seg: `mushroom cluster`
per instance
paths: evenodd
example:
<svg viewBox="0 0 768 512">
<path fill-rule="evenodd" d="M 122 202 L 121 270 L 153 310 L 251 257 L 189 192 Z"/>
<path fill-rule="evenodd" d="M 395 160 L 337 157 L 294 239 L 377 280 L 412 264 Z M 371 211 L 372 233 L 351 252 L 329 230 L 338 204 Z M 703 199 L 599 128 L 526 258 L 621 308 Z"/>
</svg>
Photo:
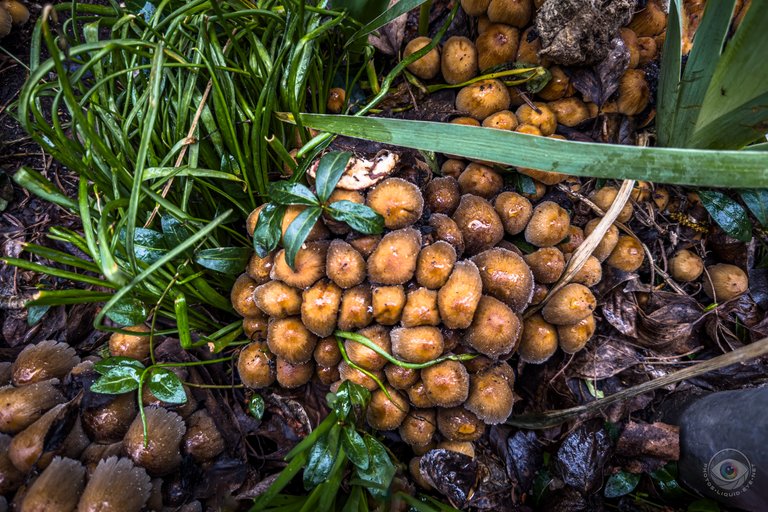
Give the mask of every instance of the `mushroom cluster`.
<svg viewBox="0 0 768 512">
<path fill-rule="evenodd" d="M 65 343 L 48 340 L 25 347 L 14 362 L 0 365 L 0 506 L 8 499 L 19 511 L 60 510 L 137 512 L 146 508 L 159 510 L 166 506 L 177 506 L 164 490 L 164 484 L 174 485 L 183 457 L 203 467 L 212 463 L 225 449 L 223 437 L 206 409 L 198 409 L 198 404 L 186 388 L 188 400 L 182 406 L 162 403 L 145 388 L 144 401 L 148 435 L 145 443 L 142 421 L 138 413 L 135 393 L 104 395 L 89 391 L 91 382 L 96 379 L 91 358 L 81 361 L 74 349 Z M 109 342 L 113 355 L 138 354 L 149 344 L 145 326 L 135 326 L 136 335 L 114 334 Z"/>
<path fill-rule="evenodd" d="M 14 25 L 18 26 L 26 23 L 30 16 L 29 10 L 27 8 L 23 3 L 17 0 L 0 0 L 0 39 L 8 35 Z"/>
</svg>

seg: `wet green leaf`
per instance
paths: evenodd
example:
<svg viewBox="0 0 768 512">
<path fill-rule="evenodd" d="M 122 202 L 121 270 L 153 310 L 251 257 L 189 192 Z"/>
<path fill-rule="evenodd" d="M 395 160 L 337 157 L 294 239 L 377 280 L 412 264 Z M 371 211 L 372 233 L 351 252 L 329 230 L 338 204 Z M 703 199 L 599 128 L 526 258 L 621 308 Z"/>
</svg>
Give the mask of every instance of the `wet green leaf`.
<svg viewBox="0 0 768 512">
<path fill-rule="evenodd" d="M 309 451 L 309 458 L 304 472 L 303 479 L 305 489 L 310 490 L 326 480 L 330 474 L 336 459 L 338 448 L 339 429 L 338 426 L 333 428 L 325 435 L 319 438 Z"/>
<path fill-rule="evenodd" d="M 163 368 L 156 368 L 152 370 L 148 386 L 153 395 L 161 401 L 173 404 L 182 404 L 187 401 L 186 394 L 181 381 L 177 375 L 171 371 Z"/>
<path fill-rule="evenodd" d="M 316 184 L 317 196 L 323 204 L 327 201 L 344 172 L 351 156 L 350 152 L 329 152 L 320 159 L 316 175 Z"/>
<path fill-rule="evenodd" d="M 164 234 L 154 230 L 139 227 L 135 229 L 134 240 L 134 252 L 136 259 L 145 263 L 150 264 L 155 262 L 166 254 L 168 247 L 166 243 L 166 238 Z M 125 245 L 126 230 L 120 230 L 120 241 Z"/>
<path fill-rule="evenodd" d="M 368 206 L 350 201 L 344 200 L 332 203 L 328 208 L 328 212 L 333 219 L 347 223 L 353 229 L 361 233 L 368 234 L 377 234 L 382 232 L 384 228 L 384 221 L 383 217 Z"/>
<path fill-rule="evenodd" d="M 294 267 L 296 255 L 319 218 L 322 212 L 321 208 L 317 207 L 309 207 L 304 210 L 291 222 L 286 230 L 284 237 L 285 255 L 286 261 L 291 268 Z"/>
<path fill-rule="evenodd" d="M 198 251 L 195 255 L 195 262 L 206 268 L 225 274 L 232 275 L 236 275 L 241 273 L 245 267 L 252 253 L 251 249 L 247 247 L 220 247 Z"/>
<path fill-rule="evenodd" d="M 142 301 L 135 297 L 129 296 L 125 296 L 115 303 L 107 310 L 106 315 L 109 319 L 119 325 L 131 326 L 143 323 L 147 319 L 148 313 L 145 305 Z"/>
<path fill-rule="evenodd" d="M 366 434 L 365 441 L 368 450 L 370 461 L 368 468 L 364 470 L 358 467 L 357 472 L 358 477 L 368 485 L 368 491 L 374 498 L 381 499 L 385 499 L 389 493 L 389 488 L 395 473 L 395 468 L 384 446 L 376 439 L 372 436 Z"/>
<path fill-rule="evenodd" d="M 768 189 L 753 189 L 741 191 L 741 197 L 744 202 L 758 221 L 763 227 L 768 227 Z"/>
<path fill-rule="evenodd" d="M 677 467 L 674 462 L 670 462 L 663 467 L 649 474 L 649 475 L 658 489 L 661 495 L 669 499 L 681 498 L 687 496 L 686 492 L 681 488 L 676 479 L 677 477 Z"/>
<path fill-rule="evenodd" d="M 611 475 L 608 479 L 605 485 L 604 492 L 605 497 L 610 498 L 616 498 L 630 493 L 635 489 L 640 480 L 641 475 L 621 471 Z"/>
<path fill-rule="evenodd" d="M 281 225 L 286 207 L 268 203 L 260 212 L 257 225 L 254 232 L 253 241 L 254 248 L 259 257 L 263 258 L 279 244 L 281 233 Z"/>
<path fill-rule="evenodd" d="M 17 184 L 45 200 L 74 211 L 77 211 L 77 204 L 71 199 L 66 196 L 51 182 L 40 173 L 30 168 L 22 167 L 14 174 L 13 179 Z"/>
<path fill-rule="evenodd" d="M 363 470 L 368 469 L 370 461 L 366 444 L 363 438 L 352 425 L 347 425 L 344 429 L 343 433 L 342 444 L 349 459 L 354 465 Z"/>
<path fill-rule="evenodd" d="M 752 225 L 744 208 L 738 203 L 723 193 L 712 190 L 703 190 L 698 192 L 702 203 L 715 222 L 729 235 L 739 240 L 747 242 L 751 239 Z"/>
<path fill-rule="evenodd" d="M 255 419 L 261 420 L 265 411 L 265 404 L 264 400 L 261 395 L 255 394 L 250 398 L 248 405 L 248 411 Z"/>
<path fill-rule="evenodd" d="M 140 371 L 144 370 L 145 367 L 142 362 L 132 358 L 121 356 L 112 356 L 114 357 L 109 357 L 95 363 L 93 367 L 94 371 L 102 375 L 116 368 L 125 367 L 132 367 Z"/>
<path fill-rule="evenodd" d="M 311 206 L 319 204 L 317 197 L 313 194 L 311 190 L 301 183 L 294 183 L 286 181 L 271 183 L 269 190 L 269 198 L 272 203 L 280 205 L 304 205 Z"/>
<path fill-rule="evenodd" d="M 96 380 L 90 389 L 93 392 L 108 394 L 120 394 L 132 391 L 138 388 L 142 371 L 134 366 L 130 365 L 119 365 L 112 368 Z"/>
<path fill-rule="evenodd" d="M 171 246 L 175 246 L 182 243 L 184 241 L 192 234 L 192 230 L 185 223 L 170 215 L 163 215 L 161 218 L 161 227 L 167 245 Z"/>
</svg>

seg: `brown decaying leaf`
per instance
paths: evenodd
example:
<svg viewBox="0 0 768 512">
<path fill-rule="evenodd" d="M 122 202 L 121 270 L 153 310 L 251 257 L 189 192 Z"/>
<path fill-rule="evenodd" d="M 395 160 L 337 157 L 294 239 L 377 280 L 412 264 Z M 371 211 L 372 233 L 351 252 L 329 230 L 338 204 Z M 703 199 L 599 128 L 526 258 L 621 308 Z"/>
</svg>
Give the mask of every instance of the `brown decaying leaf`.
<svg viewBox="0 0 768 512">
<path fill-rule="evenodd" d="M 704 314 L 698 302 L 689 296 L 685 296 L 666 292 L 658 292 L 653 294 L 649 313 L 639 309 L 638 343 L 645 347 L 659 350 L 668 353 L 676 353 L 680 354 L 690 352 L 696 345 L 692 343 L 697 327 L 697 323 Z"/>
<path fill-rule="evenodd" d="M 622 432 L 617 443 L 616 450 L 617 454 L 628 457 L 638 457 L 649 456 L 669 461 L 678 460 L 680 455 L 679 436 L 679 427 L 659 422 L 648 424 L 630 421 Z"/>
<path fill-rule="evenodd" d="M 614 37 L 610 42 L 608 54 L 592 68 L 584 67 L 569 68 L 571 83 L 574 87 L 585 96 L 591 98 L 597 105 L 602 106 L 614 92 L 618 89 L 619 79 L 628 67 L 630 58 L 629 51 L 621 37 Z"/>
<path fill-rule="evenodd" d="M 582 424 L 565 438 L 557 452 L 554 466 L 557 473 L 566 484 L 584 493 L 587 493 L 602 486 L 604 465 L 610 454 L 610 442 L 607 432 L 601 428 L 602 422 L 598 420 Z"/>
<path fill-rule="evenodd" d="M 634 348 L 625 341 L 614 338 L 604 338 L 602 343 L 593 345 L 577 354 L 569 368 L 569 376 L 590 380 L 602 380 L 613 376 L 640 362 L 640 358 Z"/>
</svg>

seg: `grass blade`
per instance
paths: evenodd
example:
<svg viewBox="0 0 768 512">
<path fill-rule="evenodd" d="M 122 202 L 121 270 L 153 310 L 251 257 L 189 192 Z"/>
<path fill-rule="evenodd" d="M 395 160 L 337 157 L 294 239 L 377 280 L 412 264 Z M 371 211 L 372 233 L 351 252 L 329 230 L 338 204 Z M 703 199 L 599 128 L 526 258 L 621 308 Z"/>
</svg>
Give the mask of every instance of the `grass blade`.
<svg viewBox="0 0 768 512">
<path fill-rule="evenodd" d="M 682 0 L 671 0 L 669 4 L 669 12 L 665 40 L 662 53 L 663 57 L 660 74 L 658 92 L 657 123 L 657 138 L 660 146 L 669 146 L 675 130 L 682 60 L 682 21 L 681 17 L 682 7 Z"/>
<path fill-rule="evenodd" d="M 742 188 L 765 188 L 768 184 L 768 165 L 762 152 L 717 151 L 643 147 L 564 141 L 501 130 L 495 130 L 446 123 L 335 115 L 302 114 L 301 119 L 306 126 L 338 134 L 422 150 L 448 153 L 470 158 L 510 165 L 559 172 L 572 175 L 612 179 L 633 179 L 685 185 Z"/>
</svg>

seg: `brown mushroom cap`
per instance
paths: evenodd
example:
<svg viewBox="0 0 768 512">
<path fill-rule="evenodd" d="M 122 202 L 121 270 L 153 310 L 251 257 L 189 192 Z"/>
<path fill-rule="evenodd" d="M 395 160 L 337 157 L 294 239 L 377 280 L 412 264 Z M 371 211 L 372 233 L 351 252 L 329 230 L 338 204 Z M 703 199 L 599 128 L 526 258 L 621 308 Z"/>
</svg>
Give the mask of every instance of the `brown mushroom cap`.
<svg viewBox="0 0 768 512">
<path fill-rule="evenodd" d="M 549 68 L 549 70 L 551 77 L 546 86 L 537 93 L 540 98 L 546 101 L 551 102 L 564 97 L 569 91 L 570 81 L 569 77 L 560 66 L 554 65 Z M 560 122 L 559 115 L 558 117 L 558 122 Z"/>
<path fill-rule="evenodd" d="M 280 281 L 269 281 L 256 287 L 254 291 L 254 300 L 258 308 L 270 317 L 278 318 L 282 318 L 299 314 L 301 310 L 302 298 L 301 291 Z"/>
<path fill-rule="evenodd" d="M 386 234 L 368 259 L 368 273 L 370 281 L 374 283 L 390 285 L 403 284 L 410 280 L 413 276 L 416 268 L 417 259 L 421 246 L 421 235 L 418 230 L 411 228 L 404 228 Z"/>
<path fill-rule="evenodd" d="M 490 0 L 461 0 L 461 7 L 468 15 L 473 16 L 479 16 L 484 15 L 488 7 Z"/>
<path fill-rule="evenodd" d="M 113 443 L 121 440 L 125 434 L 131 422 L 135 417 L 138 411 L 135 394 L 129 393 L 115 396 L 112 401 L 99 407 L 82 409 L 81 416 L 82 427 L 91 439 L 100 443 Z"/>
<path fill-rule="evenodd" d="M 457 179 L 449 176 L 433 178 L 426 186 L 424 191 L 424 195 L 426 203 L 432 213 L 440 213 L 450 215 L 454 212 L 459 203 L 461 195 Z M 465 166 L 461 162 L 462 171 Z"/>
<path fill-rule="evenodd" d="M 454 247 L 443 240 L 439 240 L 434 243 L 423 248 L 420 252 L 417 260 L 417 264 L 415 276 L 417 283 L 430 289 L 438 289 L 444 285 L 448 279 L 458 258 Z"/>
<path fill-rule="evenodd" d="M 521 256 L 509 250 L 497 247 L 476 255 L 473 259 L 479 270 L 484 292 L 504 302 L 515 312 L 519 313 L 523 311 L 530 302 L 533 294 L 534 278 L 530 268 Z"/>
<path fill-rule="evenodd" d="M 350 366 L 345 361 L 341 361 L 338 366 L 339 375 L 341 380 L 347 380 L 364 387 L 370 391 L 372 391 L 378 388 L 378 383 L 373 379 L 359 370 Z M 383 378 L 383 373 L 381 370 L 369 372 L 380 380 Z"/>
<path fill-rule="evenodd" d="M 267 343 L 270 351 L 277 356 L 281 357 L 294 364 L 298 364 L 307 361 L 312 357 L 317 341 L 317 337 L 306 328 L 299 317 L 290 317 L 281 319 L 272 319 L 269 324 L 268 329 Z"/>
<path fill-rule="evenodd" d="M 476 454 L 475 450 L 474 443 L 470 441 L 442 441 L 436 445 L 436 449 L 441 449 L 446 450 L 465 455 L 470 458 L 474 459 Z"/>
<path fill-rule="evenodd" d="M 434 409 L 411 409 L 400 425 L 399 430 L 399 434 L 403 441 L 412 446 L 425 446 L 432 442 L 436 429 L 436 413 Z"/>
<path fill-rule="evenodd" d="M 615 187 L 611 186 L 605 186 L 592 192 L 589 197 L 597 206 L 605 212 L 611 207 L 618 195 L 619 190 Z M 633 212 L 633 207 L 631 202 L 627 201 L 616 219 L 619 222 L 625 223 L 631 219 Z"/>
<path fill-rule="evenodd" d="M 32 424 L 22 431 L 13 437 L 8 450 L 9 457 L 15 467 L 25 473 L 27 473 L 39 462 L 44 450 L 45 441 L 53 424 L 60 416 L 65 404 L 60 404 L 55 406 L 44 414 Z"/>
<path fill-rule="evenodd" d="M 602 262 L 606 260 L 617 245 L 620 236 L 618 228 L 612 224 L 608 229 L 599 243 L 593 251 L 592 255 Z M 596 218 L 589 221 L 584 228 L 584 234 L 586 238 L 592 233 L 600 221 L 600 218 Z"/>
<path fill-rule="evenodd" d="M 462 194 L 471 194 L 489 199 L 496 195 L 500 191 L 503 186 L 503 180 L 502 176 L 490 167 L 474 162 L 468 164 L 457 180 Z"/>
<path fill-rule="evenodd" d="M 549 359 L 556 351 L 558 347 L 558 340 L 556 327 L 544 320 L 541 314 L 535 314 L 524 320 L 521 340 L 518 351 L 522 360 L 529 363 L 536 364 L 542 363 Z"/>
<path fill-rule="evenodd" d="M 533 209 L 529 200 L 522 196 L 514 192 L 505 191 L 498 195 L 494 201 L 494 207 L 497 213 L 500 218 L 506 232 L 511 235 L 516 235 L 523 231 L 527 225 L 533 213 Z"/>
<path fill-rule="evenodd" d="M 530 105 L 526 104 L 519 106 L 515 113 L 521 123 L 534 126 L 539 129 L 543 136 L 553 135 L 557 127 L 557 119 L 556 115 L 549 107 L 546 103 L 540 102 L 533 103 L 539 111 L 534 110 Z"/>
<path fill-rule="evenodd" d="M 353 232 L 347 237 L 347 242 L 365 258 L 369 257 L 377 246 L 378 246 L 383 237 L 382 235 L 363 235 Z"/>
<path fill-rule="evenodd" d="M 270 279 L 270 275 L 274 262 L 274 254 L 273 252 L 262 258 L 254 253 L 249 260 L 246 270 L 246 274 L 258 284 L 266 283 Z"/>
<path fill-rule="evenodd" d="M 301 386 L 309 382 L 313 376 L 315 367 L 314 363 L 311 359 L 303 363 L 293 364 L 279 357 L 276 359 L 276 378 L 281 387 L 288 389 L 293 389 Z"/>
<path fill-rule="evenodd" d="M 237 368 L 241 382 L 248 388 L 260 389 L 270 385 L 274 382 L 276 377 L 275 370 L 275 361 L 265 342 L 253 342 L 245 347 L 240 353 L 238 357 Z"/>
<path fill-rule="evenodd" d="M 477 51 L 472 41 L 465 37 L 458 36 L 454 36 L 447 39 L 443 46 L 441 57 L 441 70 L 443 78 L 447 84 L 457 84 L 468 80 L 474 77 L 478 73 L 477 64 Z"/>
<path fill-rule="evenodd" d="M 359 204 L 365 204 L 365 197 L 361 192 L 354 190 L 347 190 L 339 188 L 336 188 L 331 194 L 327 201 L 328 206 L 339 201 L 348 201 Z M 325 212 L 322 217 L 325 224 L 331 232 L 338 235 L 350 233 L 352 229 L 345 222 L 334 220 Z"/>
<path fill-rule="evenodd" d="M 360 284 L 366 279 L 366 263 L 362 255 L 348 243 L 338 239 L 334 239 L 331 243 L 328 249 L 326 260 L 326 272 L 329 278 L 340 287 L 346 289 Z"/>
<path fill-rule="evenodd" d="M 424 200 L 421 192 L 417 186 L 400 178 L 388 178 L 377 185 L 367 195 L 366 204 L 384 218 L 385 227 L 389 229 L 399 229 L 407 227 L 415 223 L 423 214 Z"/>
<path fill-rule="evenodd" d="M 518 29 L 507 25 L 494 23 L 487 26 L 484 32 L 477 37 L 476 42 L 476 46 L 478 54 L 478 65 L 480 70 L 485 70 L 492 67 L 514 61 L 518 50 L 519 33 Z"/>
<path fill-rule="evenodd" d="M 390 385 L 396 389 L 402 390 L 406 390 L 415 384 L 419 380 L 420 376 L 419 371 L 409 368 L 405 368 L 395 364 L 390 363 L 385 366 L 384 371 L 386 378 Z"/>
<path fill-rule="evenodd" d="M 704 279 L 703 285 L 703 289 L 706 295 L 711 299 L 715 299 L 720 302 L 727 301 L 744 293 L 749 290 L 749 282 L 747 274 L 740 268 L 734 265 L 726 264 L 721 263 L 707 267 L 707 273 Z"/>
<path fill-rule="evenodd" d="M 364 369 L 373 371 L 382 369 L 388 361 L 383 357 L 364 345 L 353 340 L 345 340 L 344 345 L 348 356 L 351 361 Z M 391 347 L 390 330 L 383 326 L 375 324 L 358 331 L 359 334 L 367 338 L 376 345 L 388 353 L 391 351 Z"/>
<path fill-rule="evenodd" d="M 650 97 L 650 88 L 644 71 L 639 69 L 629 69 L 623 74 L 619 80 L 617 107 L 619 113 L 629 116 L 640 114 L 648 105 Z"/>
<path fill-rule="evenodd" d="M 22 483 L 26 475 L 15 467 L 9 457 L 8 448 L 13 438 L 6 434 L 0 434 L 0 496 L 10 494 L 16 490 Z"/>
<path fill-rule="evenodd" d="M 488 7 L 487 14 L 490 21 L 496 23 L 504 23 L 521 29 L 530 23 L 533 13 L 533 5 L 532 0 L 491 0 Z"/>
<path fill-rule="evenodd" d="M 521 326 L 521 319 L 507 305 L 495 298 L 482 295 L 472 323 L 466 332 L 465 343 L 478 352 L 493 358 L 513 352 L 520 340 Z"/>
<path fill-rule="evenodd" d="M 549 284 L 555 283 L 561 276 L 565 268 L 566 262 L 562 251 L 555 247 L 543 247 L 523 257 L 525 262 L 529 265 L 536 281 L 540 283 Z"/>
<path fill-rule="evenodd" d="M 602 279 L 602 266 L 600 261 L 594 256 L 589 256 L 584 264 L 572 278 L 571 282 L 582 284 L 588 287 L 592 287 L 598 284 Z M 566 261 L 570 260 L 571 255 L 566 255 Z"/>
<path fill-rule="evenodd" d="M 449 441 L 476 441 L 485 433 L 485 424 L 473 413 L 462 407 L 454 407 L 452 408 L 442 408 L 437 410 L 437 423 L 439 432 Z"/>
<path fill-rule="evenodd" d="M 408 401 L 401 393 L 390 386 L 385 386 L 389 396 L 381 389 L 375 390 L 371 395 L 371 400 L 366 412 L 366 419 L 368 424 L 373 428 L 377 430 L 393 430 L 399 427 L 407 415 L 410 408 Z"/>
<path fill-rule="evenodd" d="M 339 329 L 346 331 L 354 330 L 368 326 L 373 320 L 372 294 L 370 285 L 362 284 L 344 291 L 338 317 L 337 325 Z"/>
<path fill-rule="evenodd" d="M 325 240 L 318 242 L 308 242 L 297 251 L 293 270 L 287 263 L 284 248 L 276 254 L 273 267 L 270 275 L 272 279 L 281 281 L 296 288 L 305 289 L 326 275 L 326 258 L 329 245 Z"/>
<path fill-rule="evenodd" d="M 469 375 L 464 365 L 457 361 L 450 360 L 446 360 L 421 370 L 421 378 L 427 395 L 434 404 L 441 407 L 454 407 L 462 404 L 466 401 L 469 391 Z"/>
<path fill-rule="evenodd" d="M 91 475 L 80 499 L 77 512 L 120 511 L 130 512 L 143 509 L 148 500 L 151 493 L 152 485 L 149 477 L 143 468 L 134 466 L 130 459 L 113 457 L 101 460 Z"/>
<path fill-rule="evenodd" d="M 456 180 L 467 165 L 466 161 L 456 158 L 447 158 L 441 166 L 441 172 L 445 177 L 449 177 Z M 454 207 L 458 205 L 459 196 L 456 199 L 456 204 Z M 435 211 L 429 203 L 428 204 L 434 213 Z M 440 179 L 439 177 L 434 179 Z"/>
<path fill-rule="evenodd" d="M 224 440 L 211 415 L 206 409 L 200 409 L 192 414 L 187 421 L 187 430 L 183 439 L 183 447 L 185 452 L 193 457 L 196 461 L 201 462 L 211 460 L 224 451 L 225 447 Z"/>
<path fill-rule="evenodd" d="M 330 89 L 326 103 L 326 108 L 328 112 L 337 114 L 341 112 L 344 107 L 346 100 L 346 92 L 343 88 L 335 87 Z"/>
<path fill-rule="evenodd" d="M 332 336 L 321 339 L 318 342 L 313 353 L 314 361 L 320 366 L 329 367 L 336 366 L 341 361 L 342 357 L 336 338 Z"/>
<path fill-rule="evenodd" d="M 525 230 L 525 240 L 537 247 L 548 247 L 556 245 L 562 241 L 568 234 L 570 223 L 568 212 L 557 204 L 551 201 L 545 201 L 538 204 L 534 209 L 533 214 Z"/>
<path fill-rule="evenodd" d="M 462 233 L 455 221 L 449 217 L 443 214 L 433 214 L 429 220 L 430 227 L 434 229 L 433 235 L 437 241 L 442 240 L 452 245 L 457 253 L 457 256 L 461 256 L 465 249 L 465 245 Z"/>
<path fill-rule="evenodd" d="M 429 326 L 421 326 L 417 327 L 403 327 L 392 329 L 391 334 L 391 347 L 392 353 L 397 359 L 411 363 L 425 363 L 437 358 L 443 353 L 444 348 L 444 344 L 442 332 L 437 327 Z"/>
<path fill-rule="evenodd" d="M 412 406 L 423 409 L 427 408 L 431 408 L 435 406 L 430 397 L 427 395 L 426 388 L 421 380 L 419 380 L 406 390 L 411 404 Z"/>
<path fill-rule="evenodd" d="M 610 266 L 626 272 L 633 272 L 640 268 L 644 261 L 645 255 L 642 244 L 635 237 L 627 235 L 620 235 L 617 243 L 610 255 L 604 263 Z"/>
<path fill-rule="evenodd" d="M 490 115 L 481 122 L 483 127 L 506 130 L 515 130 L 519 124 L 518 120 L 514 113 L 508 110 L 503 110 Z"/>
<path fill-rule="evenodd" d="M 574 127 L 591 118 L 591 113 L 587 105 L 581 99 L 574 97 L 569 97 L 556 100 L 548 103 L 550 110 L 555 113 L 558 123 L 568 127 Z"/>
<path fill-rule="evenodd" d="M 441 319 L 446 327 L 452 329 L 458 329 L 467 328 L 471 324 L 483 290 L 483 284 L 480 273 L 476 264 L 468 259 L 456 263 L 448 280 L 438 293 L 437 301 Z"/>
<path fill-rule="evenodd" d="M 574 324 L 557 326 L 557 330 L 560 348 L 567 353 L 574 353 L 580 351 L 594 334 L 596 327 L 596 323 L 594 315 L 590 315 Z"/>
<path fill-rule="evenodd" d="M 0 433 L 17 433 L 31 425 L 47 411 L 56 405 L 64 402 L 65 398 L 57 387 L 59 383 L 58 379 L 51 379 L 46 381 L 38 382 L 19 387 L 10 386 L 0 387 L 0 429 Z"/>
<path fill-rule="evenodd" d="M 494 79 L 484 79 L 461 88 L 456 97 L 456 109 L 466 113 L 473 118 L 477 120 L 482 120 L 494 113 L 499 111 L 508 109 L 510 105 L 510 97 L 507 89 L 502 81 Z"/>
<path fill-rule="evenodd" d="M 500 372 L 493 369 L 471 375 L 470 390 L 468 398 L 465 404 L 466 409 L 474 413 L 487 424 L 496 424 L 503 423 L 511 415 L 514 403 L 514 394 L 510 383 Z"/>
<path fill-rule="evenodd" d="M 504 235 L 504 229 L 501 220 L 492 205 L 486 200 L 480 197 L 469 194 L 464 194 L 461 199 L 459 206 L 452 217 L 461 231 L 466 250 L 471 255 L 476 254 L 492 247 L 499 243 Z"/>
<path fill-rule="evenodd" d="M 63 379 L 70 370 L 79 363 L 80 359 L 73 348 L 66 343 L 53 340 L 46 340 L 35 344 L 27 345 L 17 356 L 12 366 L 12 381 L 14 385 L 21 386 L 54 378 Z"/>
<path fill-rule="evenodd" d="M 440 54 L 437 48 L 434 48 L 425 55 L 407 66 L 407 69 L 416 76 L 423 79 L 428 80 L 436 77 L 440 70 Z M 431 39 L 427 37 L 417 37 L 408 42 L 403 52 L 403 59 L 420 50 L 431 43 Z"/>
<path fill-rule="evenodd" d="M 437 303 L 437 291 L 422 287 L 414 289 L 408 292 L 405 306 L 402 315 L 401 322 L 404 327 L 413 327 L 425 325 L 437 326 L 440 322 L 440 318 Z"/>
<path fill-rule="evenodd" d="M 186 427 L 181 417 L 177 414 L 160 407 L 150 407 L 145 409 L 145 413 L 147 425 L 147 437 L 145 441 L 143 427 L 141 418 L 137 417 L 132 423 L 123 441 L 125 453 L 137 464 L 145 468 L 149 474 L 160 476 L 168 474 L 177 469 L 181 463 L 180 446 Z"/>
<path fill-rule="evenodd" d="M 254 280 L 250 278 L 247 274 L 243 273 L 238 277 L 233 285 L 230 296 L 231 302 L 234 310 L 242 316 L 257 316 L 263 313 L 256 304 L 254 294 L 257 284 Z"/>
<path fill-rule="evenodd" d="M 21 512 L 39 512 L 65 510 L 74 510 L 77 505 L 79 496 L 83 488 L 85 477 L 85 469 L 80 462 L 72 459 L 56 457 L 27 490 L 22 499 L 21 504 L 17 509 Z"/>
<path fill-rule="evenodd" d="M 402 285 L 397 285 L 393 286 L 379 286 L 373 287 L 372 294 L 372 308 L 375 321 L 383 325 L 393 325 L 399 322 L 406 302 L 406 295 Z"/>
<path fill-rule="evenodd" d="M 687 250 L 679 250 L 669 261 L 669 267 L 671 275 L 675 280 L 683 282 L 690 282 L 696 280 L 703 273 L 704 267 L 703 260 L 696 254 Z"/>
<path fill-rule="evenodd" d="M 590 290 L 583 285 L 576 283 L 569 283 L 550 297 L 550 299 L 541 311 L 543 318 L 548 322 L 555 325 L 568 325 L 576 323 L 592 314 L 596 307 L 596 299 Z"/>
<path fill-rule="evenodd" d="M 300 309 L 302 322 L 311 332 L 320 337 L 330 336 L 336 328 L 338 314 L 342 299 L 342 290 L 333 281 L 322 279 L 303 292 Z"/>
<path fill-rule="evenodd" d="M 340 379 L 340 376 L 338 368 L 336 365 L 329 367 L 322 366 L 318 365 L 315 370 L 317 378 L 322 385 L 329 386 L 331 385 Z"/>
<path fill-rule="evenodd" d="M 572 253 L 581 245 L 585 238 L 584 231 L 580 227 L 573 225 L 569 225 L 568 234 L 565 240 L 556 246 L 565 254 Z"/>
</svg>

